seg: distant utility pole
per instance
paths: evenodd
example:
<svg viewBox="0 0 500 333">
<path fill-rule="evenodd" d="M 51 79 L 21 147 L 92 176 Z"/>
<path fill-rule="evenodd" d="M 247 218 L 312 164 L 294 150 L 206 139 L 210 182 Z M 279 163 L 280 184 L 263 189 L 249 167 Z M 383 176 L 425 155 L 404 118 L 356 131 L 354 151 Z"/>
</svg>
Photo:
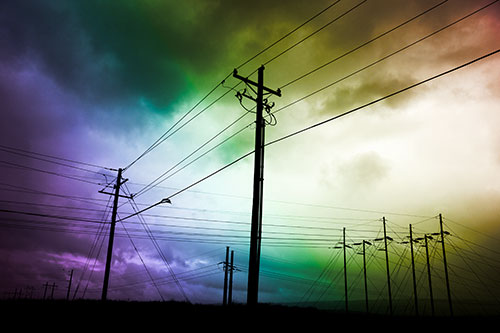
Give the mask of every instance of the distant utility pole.
<svg viewBox="0 0 500 333">
<path fill-rule="evenodd" d="M 229 267 L 230 269 L 229 283 L 228 298 L 228 305 L 231 305 L 232 303 L 232 293 L 233 281 L 234 263 L 234 252 L 235 251 L 231 250 L 230 263 Z"/>
<path fill-rule="evenodd" d="M 264 156 L 265 134 L 265 120 L 263 116 L 264 106 L 268 110 L 272 107 L 266 104 L 264 98 L 264 92 L 278 96 L 282 96 L 280 90 L 273 90 L 264 86 L 264 65 L 258 69 L 258 82 L 254 82 L 247 77 L 241 77 L 235 68 L 232 76 L 242 81 L 247 85 L 257 87 L 257 94 L 256 98 L 244 94 L 244 96 L 251 99 L 256 102 L 256 121 L 255 142 L 253 192 L 252 213 L 250 244 L 249 267 L 248 278 L 247 301 L 247 305 L 256 305 L 258 301 L 259 273 L 260 265 L 260 256 L 262 225 L 263 194 Z"/>
<path fill-rule="evenodd" d="M 363 253 L 362 251 L 363 259 L 363 264 L 364 280 L 365 300 L 366 313 L 369 313 L 369 304 L 368 293 L 367 278 L 366 259 L 366 245 L 371 245 L 371 243 L 365 240 L 364 239 L 362 243 L 362 247 Z"/>
<path fill-rule="evenodd" d="M 347 275 L 346 256 L 346 240 L 345 235 L 346 229 L 344 226 L 343 231 L 343 250 L 344 270 L 344 277 L 345 305 L 345 310 L 347 314 L 348 312 L 348 294 Z"/>
<path fill-rule="evenodd" d="M 107 295 L 109 279 L 112 256 L 114 237 L 116 221 L 118 202 L 119 197 L 131 198 L 129 197 L 120 195 L 120 187 L 129 179 L 124 179 L 122 182 L 122 172 L 123 170 L 119 167 L 116 183 L 114 186 L 115 191 L 114 193 L 104 192 L 103 190 L 99 191 L 101 193 L 115 196 L 114 197 L 113 207 L 112 214 L 111 223 L 109 236 L 109 240 L 107 254 L 105 269 L 101 300 L 105 301 L 107 299 Z"/>
<path fill-rule="evenodd" d="M 449 279 L 448 272 L 447 262 L 445 248 L 444 235 L 449 233 L 443 230 L 443 223 L 442 214 L 439 214 L 440 228 L 440 232 L 442 248 L 443 256 L 444 268 L 445 276 L 447 291 L 448 301 L 449 305 L 450 315 L 453 316 L 453 312 L 452 301 L 451 296 Z"/>
<path fill-rule="evenodd" d="M 387 279 L 388 291 L 389 303 L 389 307 L 390 315 L 393 315 L 392 301 L 392 297 L 390 279 L 389 259 L 388 254 L 387 238 L 388 239 L 386 232 L 386 220 L 384 216 L 383 218 L 383 227 L 384 237 L 385 251 L 386 261 Z"/>
<path fill-rule="evenodd" d="M 43 286 L 44 288 L 43 300 L 47 299 L 46 298 L 47 290 L 49 285 L 47 281 Z"/>
<path fill-rule="evenodd" d="M 66 298 L 67 302 L 69 299 L 71 288 L 72 281 L 73 275 L 73 268 L 70 273 L 70 276 L 68 286 Z"/>
<path fill-rule="evenodd" d="M 426 234 L 424 237 L 425 244 L 426 256 L 427 270 L 428 274 L 429 292 L 431 307 L 431 313 L 433 317 L 435 315 L 435 311 L 433 293 L 432 287 L 431 272 L 429 256 L 428 245 L 428 239 L 432 239 L 432 237 Z"/>
<path fill-rule="evenodd" d="M 412 226 L 410 223 L 409 228 L 409 240 L 410 246 L 411 260 L 412 268 L 413 286 L 414 294 L 415 312 L 416 316 L 419 316 L 418 302 L 417 291 L 416 275 L 415 270 L 414 254 L 413 245 L 414 239 L 413 241 Z"/>
<path fill-rule="evenodd" d="M 223 305 L 225 306 L 227 305 L 227 301 L 228 295 L 227 297 L 228 282 L 228 278 L 229 258 L 229 246 L 226 247 L 226 252 L 225 261 L 223 265 L 224 271 L 224 276 L 223 295 Z"/>
</svg>

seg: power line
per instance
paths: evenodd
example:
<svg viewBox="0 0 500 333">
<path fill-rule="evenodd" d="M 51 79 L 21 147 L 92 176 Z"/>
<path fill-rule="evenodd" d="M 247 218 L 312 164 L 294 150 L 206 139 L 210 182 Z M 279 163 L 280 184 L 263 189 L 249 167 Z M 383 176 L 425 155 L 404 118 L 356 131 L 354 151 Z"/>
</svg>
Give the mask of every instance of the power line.
<svg viewBox="0 0 500 333">
<path fill-rule="evenodd" d="M 375 41 L 385 36 L 398 29 L 411 22 L 433 10 L 437 8 L 447 2 L 449 0 L 445 0 L 435 5 L 405 21 L 386 31 L 369 40 L 346 52 L 341 55 L 336 57 L 320 66 L 308 72 L 304 73 L 304 74 L 281 86 L 280 85 L 280 89 L 283 89 L 288 86 L 306 77 L 327 66 L 362 48 Z"/>
<path fill-rule="evenodd" d="M 294 132 L 282 137 L 267 143 L 266 146 L 271 145 L 284 140 L 305 132 L 314 128 L 318 127 L 327 123 L 365 108 L 380 102 L 394 96 L 402 93 L 426 83 L 451 73 L 480 61 L 496 54 L 500 52 L 500 48 L 494 51 L 477 58 L 461 65 L 421 81 L 389 94 L 365 104 L 333 117 L 327 119 L 302 129 Z M 494 1 L 497 2 L 498 0 Z"/>
<path fill-rule="evenodd" d="M 141 154 L 124 168 L 124 172 L 126 170 L 157 147 L 175 133 L 205 111 L 222 98 L 229 93 L 229 90 L 216 99 L 210 104 L 193 117 L 186 122 L 169 135 L 170 132 L 186 117 L 193 111 L 219 87 L 223 85 L 226 79 L 227 79 L 232 75 L 231 71 L 225 78 L 216 85 L 199 101 L 190 109 L 163 134 Z M 337 0 L 322 10 L 315 14 L 303 23 L 293 29 L 265 48 L 236 67 L 236 68 L 240 68 L 270 49 L 280 42 L 285 39 L 316 18 L 337 4 L 341 0 Z M 239 81 L 233 88 L 233 89 L 241 83 Z M 271 61 L 280 56 L 281 54 L 272 59 Z M 317 33 L 318 31 L 312 34 Z"/>
<path fill-rule="evenodd" d="M 324 29 L 337 21 L 356 9 L 368 1 L 369 0 L 363 0 L 343 13 L 331 20 L 327 23 L 321 27 L 310 34 L 303 38 L 280 53 L 264 63 L 264 65 L 266 65 L 270 63 L 279 57 L 286 53 L 314 35 L 318 33 Z"/>
<path fill-rule="evenodd" d="M 237 135 L 250 126 L 248 125 L 241 129 L 236 132 L 213 147 L 209 150 L 199 156 L 172 174 L 162 180 L 159 180 L 165 176 L 185 161 L 207 145 L 227 130 L 246 116 L 249 112 L 246 112 L 240 116 L 196 149 L 185 157 L 179 162 L 174 165 L 151 182 L 143 188 L 134 194 L 134 198 L 145 193 L 155 187 L 193 163 L 213 150 L 217 148 Z"/>
<path fill-rule="evenodd" d="M 472 16 L 494 4 L 500 0 L 496 0 L 468 14 L 425 36 L 379 59 L 341 78 L 314 91 L 274 111 L 273 114 L 275 114 L 312 96 L 336 84 L 361 72 L 391 57 L 431 37 Z M 294 82 L 295 82 L 303 77 L 300 77 L 296 79 L 289 82 L 285 86 Z M 311 73 L 319 69 L 324 67 L 324 65 L 318 67 L 314 70 L 309 73 Z"/>
<path fill-rule="evenodd" d="M 69 176 L 55 172 L 50 171 L 36 168 L 5 161 L 0 161 L 0 163 L 32 171 L 49 174 L 52 175 L 69 179 L 87 183 L 95 185 L 99 185 L 99 183 L 92 182 L 87 180 L 72 176 Z"/>
<path fill-rule="evenodd" d="M 239 69 L 251 61 L 271 48 L 300 29 L 301 28 L 322 14 L 327 11 L 341 1 L 337 0 L 332 3 L 311 17 L 301 24 L 290 31 L 274 42 L 269 45 L 247 60 L 235 68 Z"/>
<path fill-rule="evenodd" d="M 365 104 L 345 112 L 312 125 L 269 142 L 264 145 L 267 146 L 283 141 L 292 137 L 330 122 L 380 102 L 389 98 L 407 91 L 414 88 L 451 73 L 485 59 L 498 53 L 500 49 L 489 53 L 463 64 L 418 82 L 389 94 Z M 181 189 L 169 196 L 156 203 L 149 206 L 139 212 L 141 213 L 165 202 L 195 186 L 200 183 L 212 177 L 249 156 L 255 152 L 251 151 L 233 161 L 214 171 L 206 176 L 182 189 Z M 133 214 L 121 219 L 124 220 L 136 215 L 137 214 Z"/>
<path fill-rule="evenodd" d="M 116 171 L 116 169 L 111 168 L 91 163 L 78 161 L 74 160 L 41 153 L 3 145 L 0 145 L 0 150 L 6 152 L 23 156 L 48 162 L 78 169 L 85 171 L 94 172 L 94 171 L 78 167 L 49 160 L 35 157 L 29 155 L 33 155 L 45 157 L 52 159 L 56 159 L 62 161 L 78 164 L 92 167 L 104 169 L 112 171 Z"/>
</svg>

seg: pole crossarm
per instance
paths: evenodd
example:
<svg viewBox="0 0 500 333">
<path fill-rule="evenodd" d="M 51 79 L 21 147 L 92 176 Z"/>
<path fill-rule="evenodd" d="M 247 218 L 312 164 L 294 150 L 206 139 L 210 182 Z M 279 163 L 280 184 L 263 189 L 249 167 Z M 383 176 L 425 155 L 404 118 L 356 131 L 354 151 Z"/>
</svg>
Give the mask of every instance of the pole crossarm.
<svg viewBox="0 0 500 333">
<path fill-rule="evenodd" d="M 257 87 L 260 85 L 256 82 L 252 80 L 247 77 L 242 77 L 244 76 L 239 75 L 237 69 L 234 69 L 233 72 L 233 77 L 238 79 L 249 85 L 251 85 Z M 271 94 L 281 97 L 281 91 L 280 89 L 274 90 L 270 88 L 263 86 L 263 90 Z M 263 68 L 264 66 L 260 67 Z"/>
</svg>

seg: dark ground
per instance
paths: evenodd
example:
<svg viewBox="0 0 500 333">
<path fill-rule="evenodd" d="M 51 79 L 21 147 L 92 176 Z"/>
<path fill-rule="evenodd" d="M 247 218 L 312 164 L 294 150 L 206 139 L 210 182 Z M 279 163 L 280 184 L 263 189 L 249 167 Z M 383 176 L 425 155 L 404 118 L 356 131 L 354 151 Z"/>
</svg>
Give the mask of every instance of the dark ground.
<svg viewBox="0 0 500 333">
<path fill-rule="evenodd" d="M 313 332 L 317 330 L 357 332 L 361 329 L 382 329 L 386 331 L 430 330 L 440 328 L 453 329 L 470 327 L 490 329 L 492 324 L 496 326 L 500 317 L 475 317 L 463 316 L 451 318 L 447 317 L 406 317 L 358 314 L 354 313 L 348 314 L 311 308 L 292 307 L 266 304 L 260 304 L 256 307 L 248 307 L 244 305 L 234 305 L 227 307 L 216 305 L 203 305 L 178 302 L 155 302 L 95 301 L 74 301 L 70 302 L 58 300 L 51 301 L 35 300 L 2 300 L 1 305 L 0 319 L 4 327 L 10 327 L 2 332 L 18 331 L 22 328 L 48 329 L 64 331 L 83 330 L 101 331 L 105 329 L 116 331 L 121 329 L 145 331 L 153 330 L 163 332 L 205 329 L 228 330 L 234 331 L 258 328 L 259 330 L 290 329 L 297 331 Z"/>
</svg>

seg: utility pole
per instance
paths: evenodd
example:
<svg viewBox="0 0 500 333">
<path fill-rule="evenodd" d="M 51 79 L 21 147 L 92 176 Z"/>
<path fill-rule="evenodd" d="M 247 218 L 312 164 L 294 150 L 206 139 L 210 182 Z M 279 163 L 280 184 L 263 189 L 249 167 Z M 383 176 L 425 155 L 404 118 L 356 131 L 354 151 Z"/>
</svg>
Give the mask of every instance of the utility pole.
<svg viewBox="0 0 500 333">
<path fill-rule="evenodd" d="M 229 246 L 226 247 L 226 252 L 225 261 L 223 265 L 224 271 L 224 277 L 223 296 L 223 305 L 226 306 L 228 297 L 227 295 L 228 283 L 228 279 L 229 259 Z"/>
<path fill-rule="evenodd" d="M 345 303 L 345 310 L 347 314 L 348 312 L 348 295 L 347 276 L 346 257 L 346 242 L 345 235 L 346 229 L 344 226 L 343 231 L 343 249 L 344 269 L 344 275 Z"/>
<path fill-rule="evenodd" d="M 415 310 L 416 316 L 419 316 L 418 303 L 417 291 L 416 278 L 415 267 L 414 256 L 413 243 L 412 226 L 410 223 L 409 228 L 409 238 L 410 246 L 411 260 L 412 268 L 413 286 L 414 294 Z"/>
<path fill-rule="evenodd" d="M 363 253 L 362 251 L 363 259 L 363 264 L 364 280 L 365 300 L 366 313 L 368 314 L 369 312 L 369 305 L 368 294 L 367 279 L 366 260 L 366 248 L 365 246 L 366 244 L 371 245 L 371 243 L 365 240 L 363 240 L 362 245 Z"/>
<path fill-rule="evenodd" d="M 264 158 L 265 132 L 265 120 L 263 116 L 264 106 L 268 111 L 271 107 L 264 102 L 264 92 L 278 96 L 282 96 L 280 90 L 275 91 L 264 86 L 264 65 L 258 68 L 258 83 L 239 75 L 235 68 L 232 76 L 242 81 L 247 85 L 257 87 L 257 94 L 256 99 L 245 94 L 243 96 L 251 99 L 256 102 L 256 122 L 255 141 L 254 164 L 253 192 L 252 213 L 250 244 L 249 267 L 248 278 L 247 301 L 247 305 L 256 305 L 258 301 L 259 272 L 260 268 L 260 255 L 262 226 L 263 192 Z"/>
<path fill-rule="evenodd" d="M 54 299 L 54 292 L 57 287 L 56 283 L 54 282 L 51 287 L 51 299 Z"/>
<path fill-rule="evenodd" d="M 387 280 L 388 290 L 389 304 L 389 308 L 390 314 L 392 317 L 393 313 L 392 302 L 392 297 L 390 279 L 389 259 L 388 254 L 387 238 L 386 229 L 386 220 L 384 216 L 383 219 L 383 228 L 384 234 L 385 252 L 386 260 Z"/>
<path fill-rule="evenodd" d="M 68 301 L 69 299 L 71 287 L 73 274 L 73 268 L 70 273 L 70 277 L 67 291 L 66 300 Z"/>
<path fill-rule="evenodd" d="M 44 288 L 43 300 L 47 299 L 46 298 L 47 290 L 49 285 L 47 281 L 43 286 Z"/>
<path fill-rule="evenodd" d="M 231 250 L 230 263 L 229 267 L 230 267 L 229 285 L 228 296 L 228 305 L 231 305 L 232 303 L 232 294 L 233 280 L 234 262 L 234 250 Z"/>
<path fill-rule="evenodd" d="M 433 317 L 435 314 L 434 302 L 433 295 L 432 285 L 431 276 L 431 272 L 429 256 L 428 247 L 428 239 L 432 239 L 432 237 L 426 234 L 427 235 L 424 235 L 426 255 L 427 269 L 428 274 L 429 292 L 431 307 L 431 312 Z"/>
<path fill-rule="evenodd" d="M 114 186 L 115 191 L 114 194 L 102 191 L 98 191 L 101 193 L 110 195 L 114 195 L 114 199 L 112 213 L 111 224 L 110 228 L 109 239 L 105 269 L 101 300 L 106 302 L 109 279 L 112 256 L 114 237 L 116 221 L 118 202 L 119 196 L 123 197 L 130 198 L 125 196 L 120 195 L 120 187 L 129 179 L 124 179 L 122 182 L 122 172 L 123 170 L 119 167 L 116 183 Z"/>
<path fill-rule="evenodd" d="M 441 243 L 442 245 L 443 259 L 445 276 L 447 291 L 448 301 L 449 305 L 450 315 L 453 316 L 453 310 L 452 303 L 449 280 L 447 262 L 446 258 L 445 245 L 444 238 L 444 234 L 448 234 L 450 233 L 444 231 L 443 228 L 443 223 L 442 214 L 439 214 L 440 228 Z"/>
</svg>

